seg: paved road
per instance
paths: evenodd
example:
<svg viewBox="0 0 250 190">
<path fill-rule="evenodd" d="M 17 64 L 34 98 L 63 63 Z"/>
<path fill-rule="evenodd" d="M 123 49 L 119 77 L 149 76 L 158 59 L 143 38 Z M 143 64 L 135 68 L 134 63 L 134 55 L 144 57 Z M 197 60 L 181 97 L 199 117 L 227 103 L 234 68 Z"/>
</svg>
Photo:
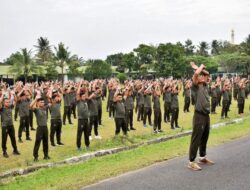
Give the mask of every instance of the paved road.
<svg viewBox="0 0 250 190">
<path fill-rule="evenodd" d="M 123 175 L 103 181 L 99 183 L 84 188 L 84 190 L 157 190 L 211 190 L 250 190 L 250 136 L 248 136 L 216 147 L 208 150 L 209 158 L 211 158 L 217 163 L 213 166 L 203 166 L 203 171 L 194 172 L 186 168 L 187 157 L 183 157 L 160 163 L 132 172 L 127 173 Z"/>
</svg>

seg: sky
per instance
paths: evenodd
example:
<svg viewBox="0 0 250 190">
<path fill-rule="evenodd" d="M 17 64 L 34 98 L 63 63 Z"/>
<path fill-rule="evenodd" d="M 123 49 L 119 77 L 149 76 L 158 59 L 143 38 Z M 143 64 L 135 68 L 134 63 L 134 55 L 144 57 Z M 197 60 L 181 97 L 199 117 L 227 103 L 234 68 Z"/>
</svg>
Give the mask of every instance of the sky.
<svg viewBox="0 0 250 190">
<path fill-rule="evenodd" d="M 213 39 L 230 41 L 231 30 L 235 29 L 235 43 L 239 43 L 245 40 L 250 33 L 250 0 L 135 0 L 0 0 L 0 62 L 22 48 L 32 49 L 35 54 L 35 46 L 39 37 L 47 37 L 51 44 L 56 46 L 58 43 L 63 42 L 73 54 L 77 54 L 85 60 L 90 58 L 94 59 L 98 58 L 105 59 L 107 55 L 121 52 L 126 53 L 131 51 L 141 43 L 158 45 L 160 43 L 172 42 L 174 43 L 178 41 L 183 42 L 187 39 L 191 39 L 195 45 L 202 41 L 211 42 Z"/>
</svg>

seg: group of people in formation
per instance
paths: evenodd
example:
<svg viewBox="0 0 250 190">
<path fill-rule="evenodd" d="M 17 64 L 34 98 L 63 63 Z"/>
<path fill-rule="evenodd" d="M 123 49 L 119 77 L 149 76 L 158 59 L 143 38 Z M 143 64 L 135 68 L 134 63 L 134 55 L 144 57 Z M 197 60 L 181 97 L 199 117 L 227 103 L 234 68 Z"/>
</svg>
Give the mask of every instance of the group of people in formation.
<svg viewBox="0 0 250 190">
<path fill-rule="evenodd" d="M 101 139 L 98 128 L 102 123 L 102 104 L 104 99 L 107 98 L 107 104 L 106 109 L 110 118 L 114 118 L 115 124 L 115 135 L 119 134 L 121 130 L 125 136 L 130 131 L 136 130 L 133 123 L 134 112 L 137 112 L 137 121 L 142 123 L 142 127 L 152 126 L 154 133 L 162 133 L 162 116 L 165 123 L 169 121 L 171 129 L 181 128 L 178 123 L 179 115 L 179 103 L 180 93 L 183 87 L 184 106 L 182 111 L 189 112 L 191 103 L 195 106 L 194 122 L 194 126 L 199 132 L 199 127 L 195 126 L 195 122 L 204 121 L 204 123 L 209 129 L 209 118 L 207 117 L 209 113 L 216 114 L 216 106 L 222 106 L 221 113 L 222 118 L 228 117 L 228 113 L 232 101 L 232 97 L 238 101 L 238 106 L 239 114 L 243 114 L 244 110 L 245 100 L 250 90 L 249 85 L 249 81 L 245 78 L 236 77 L 230 78 L 218 78 L 213 81 L 209 78 L 208 72 L 203 68 L 199 67 L 192 63 L 192 66 L 195 72 L 193 77 L 189 79 L 177 80 L 160 78 L 153 80 L 128 80 L 121 84 L 116 78 L 106 79 L 98 79 L 91 81 L 82 80 L 78 82 L 69 81 L 63 84 L 57 81 L 47 81 L 39 83 L 25 83 L 18 81 L 12 86 L 2 82 L 0 89 L 0 109 L 2 132 L 2 148 L 4 157 L 8 158 L 6 143 L 9 135 L 15 156 L 20 154 L 17 146 L 13 119 L 16 121 L 19 115 L 18 142 L 23 144 L 23 132 L 27 141 L 31 141 L 30 135 L 30 131 L 35 130 L 36 134 L 33 152 L 34 161 L 38 161 L 38 152 L 41 141 L 43 144 L 44 159 L 50 159 L 48 152 L 49 140 L 51 146 L 64 145 L 61 138 L 62 125 L 66 125 L 66 122 L 73 125 L 71 117 L 77 118 L 76 148 L 81 151 L 81 140 L 83 135 L 86 149 L 88 149 L 93 136 L 96 139 Z M 194 161 L 201 139 L 203 139 L 202 148 L 206 147 L 206 141 L 208 137 L 208 132 L 207 130 L 205 136 L 193 129 L 193 133 L 190 149 L 190 162 L 189 167 L 195 169 L 199 169 L 199 167 Z M 35 129 L 33 122 L 33 115 L 35 115 L 37 124 Z M 162 111 L 160 98 L 163 98 L 164 106 Z M 200 156 L 205 158 L 205 149 Z M 48 123 L 50 123 L 50 134 L 48 130 Z M 63 114 L 61 114 L 61 108 L 63 105 Z M 154 118 L 153 123 L 151 117 L 153 113 Z M 11 116 L 14 111 L 14 118 Z"/>
</svg>

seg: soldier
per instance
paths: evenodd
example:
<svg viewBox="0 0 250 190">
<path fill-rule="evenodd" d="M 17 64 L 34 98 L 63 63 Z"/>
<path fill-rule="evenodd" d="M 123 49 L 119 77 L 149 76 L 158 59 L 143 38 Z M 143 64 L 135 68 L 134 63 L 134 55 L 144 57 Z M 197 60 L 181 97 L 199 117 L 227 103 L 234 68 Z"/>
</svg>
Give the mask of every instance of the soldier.
<svg viewBox="0 0 250 190">
<path fill-rule="evenodd" d="M 133 89 L 132 87 L 129 83 L 125 90 L 125 118 L 127 131 L 132 130 L 136 130 L 133 126 L 133 112 L 134 106 Z M 130 125 L 130 129 L 129 127 Z"/>
<path fill-rule="evenodd" d="M 109 117 L 110 119 L 113 115 L 114 118 L 114 107 L 113 103 L 114 105 L 113 99 L 115 91 L 115 86 L 113 82 L 111 81 L 110 80 L 109 87 L 109 92 L 107 104 L 108 109 L 109 113 Z"/>
<path fill-rule="evenodd" d="M 20 154 L 17 148 L 15 136 L 15 130 L 13 124 L 12 111 L 14 107 L 15 99 L 16 99 L 15 96 L 14 92 L 11 93 L 8 89 L 8 92 L 2 92 L 2 90 L 0 90 L 0 113 L 1 117 L 2 135 L 2 145 L 3 155 L 6 159 L 7 158 L 9 157 L 7 151 L 7 145 L 6 147 L 7 139 L 8 135 L 9 135 L 13 149 L 13 154 L 16 155 L 20 155 Z M 8 93 L 9 97 L 7 97 L 5 93 Z"/>
<path fill-rule="evenodd" d="M 143 126 L 146 127 L 146 121 L 148 117 L 149 126 L 152 126 L 151 118 L 152 112 L 152 106 L 151 102 L 152 88 L 153 84 L 149 84 L 149 85 L 144 92 L 144 109 L 143 122 Z"/>
<path fill-rule="evenodd" d="M 43 141 L 43 145 L 44 159 L 46 160 L 50 159 L 49 155 L 48 154 L 48 137 L 47 118 L 47 112 L 48 108 L 45 106 L 45 102 L 44 99 L 38 96 L 36 96 L 36 97 L 32 102 L 30 105 L 30 108 L 35 111 L 34 112 L 36 117 L 37 123 L 36 138 L 33 153 L 35 163 L 37 160 L 38 162 L 38 153 L 41 141 Z"/>
<path fill-rule="evenodd" d="M 159 133 L 164 132 L 161 129 L 162 116 L 160 102 L 160 98 L 161 92 L 160 85 L 158 84 L 156 84 L 153 94 L 153 101 L 154 117 L 154 133 Z"/>
<path fill-rule="evenodd" d="M 81 81 L 77 91 L 77 97 L 76 95 L 77 101 L 77 106 L 78 120 L 77 137 L 76 146 L 77 144 L 77 148 L 80 152 L 82 150 L 81 147 L 81 141 L 82 133 L 84 133 L 84 137 L 85 143 L 86 148 L 88 149 L 90 144 L 89 137 L 89 119 L 88 101 L 87 103 L 88 98 L 88 94 L 87 87 L 84 87 L 83 81 Z"/>
<path fill-rule="evenodd" d="M 222 105 L 221 118 L 223 119 L 225 118 L 223 117 L 228 118 L 228 114 L 229 102 L 229 94 L 228 92 L 230 88 L 229 89 L 229 85 L 228 83 L 224 83 L 222 91 L 222 98 L 223 96 Z"/>
<path fill-rule="evenodd" d="M 102 88 L 100 84 L 99 83 L 96 87 L 96 91 L 98 92 L 96 95 L 97 106 L 98 112 L 98 124 L 101 125 L 102 125 Z"/>
<path fill-rule="evenodd" d="M 71 120 L 71 107 L 70 96 L 70 92 L 71 86 L 66 86 L 63 91 L 64 107 L 63 121 L 63 125 L 66 125 L 66 116 L 68 119 L 69 124 L 73 124 Z"/>
<path fill-rule="evenodd" d="M 166 82 L 163 88 L 164 94 L 163 93 L 164 107 L 164 122 L 170 122 L 171 106 L 171 88 L 169 80 L 168 82 Z"/>
<path fill-rule="evenodd" d="M 211 114 L 216 114 L 216 110 L 217 100 L 217 93 L 215 84 L 212 84 L 211 87 L 210 91 L 211 101 Z"/>
<path fill-rule="evenodd" d="M 187 82 L 186 80 L 185 87 L 183 92 L 184 100 L 184 112 L 190 112 L 189 109 L 190 103 L 191 97 L 190 99 L 191 95 L 191 89 L 190 91 L 191 86 L 191 82 L 189 79 Z"/>
<path fill-rule="evenodd" d="M 124 135 L 127 135 L 127 130 L 125 118 L 125 110 L 124 99 L 128 98 L 127 97 L 126 95 L 123 99 L 124 94 L 121 88 L 119 86 L 116 91 L 113 98 L 115 110 L 115 124 L 116 126 L 115 135 L 118 135 L 120 133 L 120 129 L 122 129 Z"/>
<path fill-rule="evenodd" d="M 193 118 L 193 129 L 191 139 L 189 154 L 189 159 L 188 168 L 189 168 L 195 171 L 201 170 L 201 168 L 195 161 L 198 149 L 199 147 L 200 154 L 199 163 L 204 164 L 212 165 L 215 163 L 214 162 L 206 158 L 206 151 L 207 141 L 209 136 L 210 124 L 210 119 L 209 115 L 210 111 L 210 106 L 208 90 L 207 84 L 208 80 L 209 74 L 205 69 L 205 67 L 203 64 L 199 67 L 194 64 L 196 63 L 191 62 L 192 67 L 195 71 L 195 72 L 192 78 L 193 84 L 193 89 L 196 94 L 195 97 L 196 97 L 195 104 L 195 110 Z"/>
<path fill-rule="evenodd" d="M 179 108 L 179 106 L 178 95 L 181 89 L 179 87 L 178 89 L 178 84 L 174 82 L 172 85 L 171 94 L 171 115 L 172 113 L 171 122 L 171 129 L 180 128 L 178 124 Z"/>
<path fill-rule="evenodd" d="M 137 121 L 139 121 L 143 120 L 144 106 L 144 86 L 139 86 L 140 89 L 138 91 L 138 108 Z"/>
<path fill-rule="evenodd" d="M 89 122 L 89 139 L 92 140 L 92 137 L 91 135 L 93 124 L 94 126 L 95 139 L 102 139 L 98 132 L 98 108 L 97 99 L 96 101 L 97 94 L 100 94 L 100 89 L 96 90 L 95 85 L 95 83 L 91 84 L 90 83 L 89 92 L 88 101 L 89 115 L 90 113 Z"/>
<path fill-rule="evenodd" d="M 237 100 L 238 102 L 238 114 L 243 115 L 244 111 L 245 99 L 245 79 L 242 79 L 239 83 L 239 88 Z"/>
<path fill-rule="evenodd" d="M 26 131 L 26 140 L 27 140 L 31 141 L 29 127 L 29 119 L 30 107 L 29 109 L 30 101 L 29 97 L 30 98 L 32 94 L 30 90 L 25 86 L 19 93 L 17 97 L 19 102 L 19 109 L 20 123 L 18 133 L 18 138 L 20 143 L 22 143 L 22 133 L 25 128 Z"/>
<path fill-rule="evenodd" d="M 50 138 L 51 146 L 56 146 L 54 141 L 54 137 L 56 133 L 56 136 L 57 144 L 60 145 L 64 145 L 61 141 L 61 132 L 62 126 L 61 111 L 61 95 L 59 91 L 52 86 L 51 87 L 49 91 L 49 107 L 51 115 L 51 121 L 50 134 Z"/>
</svg>

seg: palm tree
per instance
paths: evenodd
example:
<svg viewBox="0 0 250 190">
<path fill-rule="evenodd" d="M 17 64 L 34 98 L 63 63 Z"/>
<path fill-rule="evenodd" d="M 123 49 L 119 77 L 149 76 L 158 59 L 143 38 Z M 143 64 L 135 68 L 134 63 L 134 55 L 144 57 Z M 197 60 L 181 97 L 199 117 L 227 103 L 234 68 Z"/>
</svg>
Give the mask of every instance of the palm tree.
<svg viewBox="0 0 250 190">
<path fill-rule="evenodd" d="M 208 52 L 209 46 L 207 42 L 203 41 L 201 42 L 200 43 L 198 47 L 199 49 L 198 50 L 198 54 L 205 56 L 208 56 Z"/>
<path fill-rule="evenodd" d="M 36 55 L 41 61 L 43 63 L 50 61 L 52 57 L 52 53 L 50 44 L 48 39 L 46 38 L 41 37 L 37 39 L 37 45 L 35 45 L 35 46 L 37 50 L 37 55 Z"/>
<path fill-rule="evenodd" d="M 217 40 L 213 40 L 211 44 L 211 54 L 214 55 L 218 55 L 220 50 L 220 44 Z"/>
<path fill-rule="evenodd" d="M 23 75 L 25 79 L 25 84 L 27 81 L 28 77 L 33 75 L 34 74 L 42 74 L 42 70 L 40 68 L 33 59 L 31 50 L 28 51 L 25 47 L 24 49 L 21 49 L 21 52 L 18 52 L 13 55 L 12 56 L 10 62 L 11 60 L 12 65 L 9 70 L 10 73 L 13 73 L 17 75 L 15 76 L 21 76 Z"/>
<path fill-rule="evenodd" d="M 56 66 L 57 65 L 61 68 L 62 82 L 63 84 L 64 82 L 64 69 L 66 65 L 70 65 L 70 63 L 74 62 L 76 57 L 76 55 L 71 56 L 71 52 L 68 49 L 68 47 L 65 47 L 65 46 L 62 42 L 58 44 L 58 47 L 55 47 L 55 53 L 54 58 L 56 62 Z"/>
</svg>

